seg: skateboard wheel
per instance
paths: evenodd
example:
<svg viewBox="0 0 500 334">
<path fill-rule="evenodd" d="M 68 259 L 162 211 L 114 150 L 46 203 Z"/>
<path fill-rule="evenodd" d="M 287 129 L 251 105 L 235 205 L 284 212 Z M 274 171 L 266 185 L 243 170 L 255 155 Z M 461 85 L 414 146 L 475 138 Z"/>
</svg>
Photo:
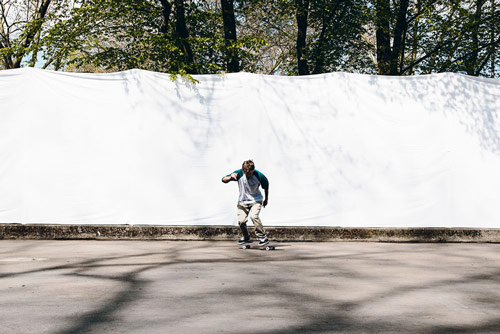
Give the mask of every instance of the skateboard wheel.
<svg viewBox="0 0 500 334">
<path fill-rule="evenodd" d="M 274 247 L 270 246 L 268 246 L 265 248 L 267 251 L 274 250 Z"/>
<path fill-rule="evenodd" d="M 248 249 L 251 247 L 248 245 L 244 245 L 243 244 L 242 249 Z"/>
</svg>

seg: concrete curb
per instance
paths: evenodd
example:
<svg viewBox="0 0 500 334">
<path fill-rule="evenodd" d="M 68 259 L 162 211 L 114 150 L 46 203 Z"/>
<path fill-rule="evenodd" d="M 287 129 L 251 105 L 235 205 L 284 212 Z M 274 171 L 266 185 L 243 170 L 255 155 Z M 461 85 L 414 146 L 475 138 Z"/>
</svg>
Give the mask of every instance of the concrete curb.
<svg viewBox="0 0 500 334">
<path fill-rule="evenodd" d="M 74 225 L 0 224 L 0 240 L 13 239 L 55 240 L 59 239 L 120 240 L 234 240 L 239 237 L 239 229 L 234 226 L 167 226 L 145 225 Z M 335 241 L 401 242 L 470 242 L 493 243 L 500 242 L 500 229 L 452 228 L 353 228 L 331 227 L 265 227 L 270 239 L 278 241 L 312 241 L 316 242 Z"/>
</svg>

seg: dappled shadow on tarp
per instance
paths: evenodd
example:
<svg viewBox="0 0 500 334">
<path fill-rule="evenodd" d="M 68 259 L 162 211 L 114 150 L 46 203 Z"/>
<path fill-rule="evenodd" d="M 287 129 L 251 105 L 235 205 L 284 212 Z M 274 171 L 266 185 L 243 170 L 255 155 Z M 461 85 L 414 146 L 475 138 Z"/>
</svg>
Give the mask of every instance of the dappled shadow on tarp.
<svg viewBox="0 0 500 334">
<path fill-rule="evenodd" d="M 338 73 L 299 77 L 282 77 L 238 73 L 196 76 L 196 85 L 180 78 L 173 82 L 167 74 L 135 70 L 109 74 L 69 74 L 30 69 L 0 73 L 1 100 L 0 155 L 5 163 L 0 166 L 0 223 L 198 225 L 236 225 L 237 184 L 222 184 L 221 177 L 239 168 L 244 160 L 252 159 L 270 181 L 270 204 L 262 213 L 264 225 L 281 226 L 406 227 L 497 227 L 500 213 L 493 208 L 498 199 L 500 158 L 499 85 L 495 82 L 448 74 L 418 77 L 385 77 Z M 33 92 L 32 99 L 19 99 L 24 88 Z"/>
<path fill-rule="evenodd" d="M 499 103 L 500 97 L 500 84 L 499 80 L 471 77 L 471 76 L 449 73 L 444 73 L 417 77 L 388 77 L 372 76 L 370 81 L 372 85 L 376 86 L 382 82 L 393 80 L 393 90 L 381 89 L 377 91 L 384 101 L 388 102 L 395 97 L 406 99 L 408 105 L 415 104 L 420 104 L 427 113 L 435 113 L 445 115 L 450 123 L 458 122 L 466 132 L 476 137 L 483 148 L 496 154 L 500 154 L 500 107 Z M 444 127 L 441 131 L 445 132 L 449 130 Z M 405 112 L 404 107 L 401 112 Z"/>
</svg>

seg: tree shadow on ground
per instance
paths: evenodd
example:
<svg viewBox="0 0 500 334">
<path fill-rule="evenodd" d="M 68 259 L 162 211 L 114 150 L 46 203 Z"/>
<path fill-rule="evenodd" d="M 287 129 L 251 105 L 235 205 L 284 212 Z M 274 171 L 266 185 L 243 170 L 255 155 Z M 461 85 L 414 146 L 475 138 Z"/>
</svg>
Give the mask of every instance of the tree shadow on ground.
<svg viewBox="0 0 500 334">
<path fill-rule="evenodd" d="M 391 314 L 394 309 L 389 309 L 385 316 L 362 317 L 366 309 L 380 304 L 383 297 L 410 300 L 421 291 L 466 290 L 465 296 L 480 297 L 473 292 L 463 288 L 484 284 L 500 286 L 500 271 L 494 268 L 444 277 L 437 277 L 422 283 L 383 284 L 384 275 L 371 270 L 392 269 L 427 271 L 440 271 L 436 263 L 404 262 L 404 253 L 416 253 L 415 247 L 408 248 L 396 257 L 390 248 L 369 252 L 363 250 L 332 253 L 318 253 L 304 246 L 300 251 L 274 252 L 230 251 L 226 243 L 194 243 L 179 245 L 167 244 L 164 250 L 155 252 L 139 252 L 128 255 L 89 259 L 70 264 L 2 274 L 0 279 L 45 272 L 51 272 L 69 277 L 108 281 L 119 286 L 119 291 L 90 311 L 72 316 L 71 325 L 56 332 L 62 334 L 95 331 L 103 332 L 108 325 L 120 325 L 119 313 L 146 298 L 144 292 L 159 283 L 148 277 L 149 273 L 159 270 L 164 273 L 183 271 L 200 276 L 210 270 L 224 272 L 227 268 L 236 266 L 245 272 L 240 275 L 254 282 L 250 284 L 229 284 L 217 286 L 209 274 L 199 280 L 196 291 L 175 294 L 176 287 L 193 284 L 195 277 L 189 277 L 165 283 L 171 285 L 172 292 L 165 296 L 164 312 L 175 314 L 176 323 L 199 324 L 208 316 L 215 318 L 234 314 L 236 316 L 246 308 L 251 316 L 262 317 L 262 312 L 279 318 L 282 313 L 293 318 L 288 325 L 275 326 L 272 319 L 267 321 L 273 326 L 267 330 L 262 328 L 251 330 L 244 326 L 237 332 L 271 334 L 292 333 L 429 333 L 433 334 L 456 333 L 496 333 L 500 324 L 500 320 L 481 320 L 474 324 L 450 326 L 438 321 L 420 324 L 418 319 L 411 323 L 398 322 L 398 317 Z M 322 293 L 323 289 L 335 290 L 350 282 L 369 284 L 373 281 L 379 282 L 381 286 L 366 295 L 345 299 Z M 177 330 L 167 317 L 161 320 L 161 326 L 168 330 Z M 239 273 L 229 272 L 221 277 L 229 282 L 235 278 L 240 278 Z M 500 301 L 494 298 L 482 305 L 498 309 Z M 218 328 L 208 327 L 201 331 L 211 333 L 221 329 L 226 324 L 215 322 Z M 319 286 L 306 286 L 303 275 L 307 275 Z M 359 264 L 370 265 L 370 270 L 364 272 L 356 269 Z M 402 320 L 420 314 L 407 310 Z M 119 273 L 103 273 L 99 270 L 119 268 Z M 185 314 L 178 314 L 177 304 L 190 311 Z M 265 299 L 246 301 L 248 297 L 256 294 Z M 444 257 L 456 260 L 458 255 L 451 252 Z M 258 280 L 263 276 L 273 275 L 274 280 Z M 465 254 L 469 262 L 474 260 L 474 254 Z M 203 285 L 211 286 L 204 290 Z M 143 321 L 147 327 L 147 318 Z"/>
</svg>

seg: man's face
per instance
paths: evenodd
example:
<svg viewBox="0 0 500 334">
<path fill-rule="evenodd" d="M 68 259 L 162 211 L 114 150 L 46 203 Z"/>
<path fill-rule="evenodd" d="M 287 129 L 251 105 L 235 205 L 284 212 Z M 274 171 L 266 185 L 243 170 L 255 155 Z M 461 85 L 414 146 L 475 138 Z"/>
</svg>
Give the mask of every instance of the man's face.
<svg viewBox="0 0 500 334">
<path fill-rule="evenodd" d="M 245 173 L 245 174 L 247 178 L 249 178 L 253 175 L 254 171 L 252 170 Z"/>
</svg>

